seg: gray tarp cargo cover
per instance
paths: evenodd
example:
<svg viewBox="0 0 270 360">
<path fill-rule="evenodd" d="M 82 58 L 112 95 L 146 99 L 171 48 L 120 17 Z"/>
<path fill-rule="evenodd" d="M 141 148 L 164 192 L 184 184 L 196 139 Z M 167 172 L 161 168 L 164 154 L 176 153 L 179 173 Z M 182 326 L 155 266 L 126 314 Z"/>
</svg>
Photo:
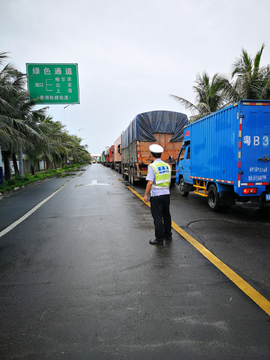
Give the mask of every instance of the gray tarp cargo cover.
<svg viewBox="0 0 270 360">
<path fill-rule="evenodd" d="M 153 135 L 155 133 L 160 133 L 173 134 L 171 142 L 177 142 L 183 140 L 183 128 L 187 125 L 188 121 L 187 115 L 181 113 L 169 111 L 153 111 L 149 112 L 143 113 L 137 115 L 131 122 L 128 127 L 122 135 L 122 148 L 126 148 L 135 140 L 139 141 L 152 142 L 157 141 Z"/>
</svg>

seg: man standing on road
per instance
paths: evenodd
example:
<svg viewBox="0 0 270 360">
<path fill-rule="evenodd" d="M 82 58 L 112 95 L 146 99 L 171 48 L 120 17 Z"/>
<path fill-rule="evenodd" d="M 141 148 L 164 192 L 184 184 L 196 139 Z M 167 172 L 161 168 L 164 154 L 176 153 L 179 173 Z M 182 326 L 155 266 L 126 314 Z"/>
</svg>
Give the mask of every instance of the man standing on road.
<svg viewBox="0 0 270 360">
<path fill-rule="evenodd" d="M 149 148 L 150 152 L 155 159 L 148 167 L 148 171 L 146 179 L 148 181 L 145 192 L 144 199 L 145 202 L 148 202 L 148 195 L 151 190 L 150 202 L 151 206 L 151 212 L 154 220 L 155 232 L 155 240 L 148 241 L 152 245 L 163 245 L 163 239 L 172 240 L 171 228 L 170 201 L 170 193 L 171 171 L 170 166 L 166 163 L 161 160 L 161 155 L 164 149 L 160 145 L 152 144 Z"/>
</svg>

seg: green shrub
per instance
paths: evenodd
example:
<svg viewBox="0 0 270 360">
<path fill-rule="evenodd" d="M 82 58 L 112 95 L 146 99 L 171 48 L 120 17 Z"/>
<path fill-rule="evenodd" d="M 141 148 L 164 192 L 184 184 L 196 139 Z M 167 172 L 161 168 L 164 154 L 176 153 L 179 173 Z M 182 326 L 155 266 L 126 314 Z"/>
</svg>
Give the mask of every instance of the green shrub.
<svg viewBox="0 0 270 360">
<path fill-rule="evenodd" d="M 8 186 L 15 185 L 16 181 L 16 179 L 14 178 L 12 179 L 7 180 L 7 184 Z"/>
<path fill-rule="evenodd" d="M 50 170 L 46 171 L 39 172 L 34 175 L 30 175 L 29 173 L 25 173 L 24 176 L 25 177 L 17 176 L 9 180 L 5 181 L 3 186 L 0 185 L 0 190 L 1 192 L 10 191 L 16 187 L 20 187 L 26 184 L 32 183 L 40 179 L 44 179 L 60 173 L 69 170 L 76 168 L 77 168 L 81 165 L 76 164 L 74 165 L 64 165 L 63 168 L 58 168 L 57 170 L 53 169 L 48 169 Z"/>
</svg>

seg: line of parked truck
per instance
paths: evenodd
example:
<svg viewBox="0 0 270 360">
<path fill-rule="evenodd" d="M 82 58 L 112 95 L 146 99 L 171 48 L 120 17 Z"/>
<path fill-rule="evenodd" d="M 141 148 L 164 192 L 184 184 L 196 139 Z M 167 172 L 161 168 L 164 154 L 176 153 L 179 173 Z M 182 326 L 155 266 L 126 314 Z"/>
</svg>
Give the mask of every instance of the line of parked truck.
<svg viewBox="0 0 270 360">
<path fill-rule="evenodd" d="M 149 145 L 157 143 L 164 148 L 161 159 L 171 165 L 172 173 L 172 182 L 176 181 L 176 163 L 179 151 L 181 147 L 183 136 L 183 129 L 188 123 L 187 115 L 181 113 L 169 111 L 152 111 L 136 115 L 124 132 L 115 140 L 114 144 L 104 150 L 101 157 L 101 161 L 104 165 L 112 168 L 122 174 L 124 178 L 128 179 L 131 185 L 146 178 L 148 165 L 152 162 L 152 157 L 149 149 Z"/>
<path fill-rule="evenodd" d="M 150 144 L 160 144 L 164 149 L 161 159 L 169 164 L 172 170 L 172 183 L 179 185 L 181 195 L 185 197 L 192 191 L 196 194 L 207 198 L 208 204 L 213 211 L 228 210 L 236 201 L 245 202 L 249 201 L 258 203 L 260 207 L 270 207 L 270 101 L 260 100 L 255 101 L 243 100 L 237 103 L 189 124 L 187 115 L 181 113 L 169 111 L 152 111 L 136 115 L 124 132 L 117 138 L 112 146 L 106 147 L 101 156 L 101 163 L 117 171 L 133 185 L 138 181 L 146 178 L 148 165 L 153 159 L 149 150 Z"/>
</svg>

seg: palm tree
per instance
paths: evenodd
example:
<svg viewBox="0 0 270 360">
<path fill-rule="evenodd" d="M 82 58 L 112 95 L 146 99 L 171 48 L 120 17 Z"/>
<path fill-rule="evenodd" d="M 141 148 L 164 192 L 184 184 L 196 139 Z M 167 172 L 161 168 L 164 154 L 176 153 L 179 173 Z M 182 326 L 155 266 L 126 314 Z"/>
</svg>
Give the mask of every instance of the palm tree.
<svg viewBox="0 0 270 360">
<path fill-rule="evenodd" d="M 245 49 L 242 49 L 242 52 L 239 58 L 234 62 L 231 76 L 232 78 L 232 82 L 227 84 L 227 96 L 228 100 L 232 103 L 237 102 L 243 99 L 269 99 L 270 95 L 270 70 L 269 65 L 265 66 L 261 66 L 262 55 L 265 45 L 264 43 L 260 49 L 253 58 L 249 55 Z"/>
<path fill-rule="evenodd" d="M 9 163 L 11 156 L 13 159 L 15 171 L 18 172 L 15 153 L 20 149 L 24 149 L 33 146 L 33 142 L 41 136 L 38 129 L 35 125 L 36 119 L 45 112 L 45 108 L 38 111 L 33 111 L 33 107 L 35 106 L 35 101 L 31 100 L 29 102 L 29 93 L 24 89 L 25 85 L 25 75 L 20 72 L 11 64 L 7 64 L 0 72 L 0 147 L 2 148 L 2 152 L 5 169 L 5 180 L 10 179 L 11 175 Z M 7 53 L 0 53 L 0 65 L 2 65 L 4 60 L 7 58 Z"/>
<path fill-rule="evenodd" d="M 87 145 L 82 145 L 81 143 L 82 139 L 79 137 L 75 135 L 68 135 L 69 139 L 67 143 L 68 150 L 68 154 L 69 158 L 74 159 L 75 163 L 79 163 L 88 162 L 90 161 L 90 155 L 87 150 Z"/>
<path fill-rule="evenodd" d="M 16 120 L 8 115 L 13 112 L 13 108 L 10 103 L 17 91 L 22 91 L 21 77 L 18 72 L 11 64 L 7 64 L 0 72 L 0 147 L 9 147 L 15 144 L 21 144 L 22 139 L 20 138 L 19 133 L 14 127 L 14 123 L 16 123 Z M 7 53 L 0 53 L 0 64 L 2 66 L 3 60 L 7 58 Z M 20 125 L 18 122 L 18 126 Z"/>
<path fill-rule="evenodd" d="M 26 152 L 30 148 L 34 148 L 39 141 L 46 141 L 42 133 L 40 128 L 38 126 L 38 122 L 40 118 L 45 116 L 46 108 L 43 108 L 38 110 L 34 110 L 35 105 L 36 105 L 34 100 L 29 100 L 29 92 L 24 90 L 16 94 L 12 99 L 11 104 L 13 108 L 13 112 L 11 115 L 16 118 L 21 120 L 22 126 L 19 128 L 20 136 L 26 139 L 23 144 L 22 149 Z M 17 166 L 16 155 L 19 149 L 18 148 L 14 148 L 12 155 L 13 162 L 15 171 L 15 174 L 19 174 Z M 14 123 L 14 127 L 17 128 L 17 123 Z"/>
<path fill-rule="evenodd" d="M 9 159 L 15 149 L 21 148 L 27 139 L 21 134 L 20 130 L 23 126 L 20 120 L 17 119 L 14 113 L 13 102 L 18 92 L 22 90 L 22 76 L 11 64 L 7 64 L 0 72 L 0 147 L 2 148 L 2 152 L 5 169 L 5 179 L 9 179 L 11 175 L 9 163 Z M 3 60 L 7 58 L 7 53 L 0 53 L 0 64 L 2 64 Z"/>
<path fill-rule="evenodd" d="M 26 149 L 25 153 L 27 157 L 31 164 L 31 171 L 34 175 L 34 166 L 42 157 L 45 161 L 46 165 L 46 170 L 48 170 L 50 165 L 50 161 L 53 160 L 55 164 L 61 162 L 60 152 L 66 150 L 63 144 L 63 133 L 64 125 L 57 121 L 53 123 L 52 117 L 41 115 L 36 125 L 42 136 L 39 140 L 35 142 L 34 147 L 30 147 Z"/>
<path fill-rule="evenodd" d="M 53 122 L 51 117 L 47 117 L 40 125 L 40 129 L 46 137 L 46 143 L 42 145 L 43 147 L 43 154 L 46 161 L 46 168 L 48 169 L 49 160 L 53 160 L 55 169 L 57 165 L 64 165 L 68 157 L 78 163 L 87 161 L 88 163 L 90 154 L 88 153 L 86 145 L 81 145 L 82 139 L 75 135 L 70 135 L 65 129 L 64 125 L 57 121 Z"/>
<path fill-rule="evenodd" d="M 196 85 L 192 87 L 196 95 L 195 96 L 196 103 L 194 104 L 187 100 L 181 97 L 175 95 L 171 95 L 175 100 L 179 102 L 188 110 L 193 114 L 190 118 L 190 122 L 195 121 L 220 109 L 226 106 L 226 100 L 224 96 L 224 92 L 226 88 L 226 80 L 217 74 L 215 74 L 211 80 L 209 76 L 206 72 L 203 72 L 202 75 L 198 74 L 195 81 Z"/>
<path fill-rule="evenodd" d="M 263 80 L 261 90 L 261 99 L 266 99 L 266 100 L 270 99 L 270 66 L 268 63 L 268 65 L 264 67 L 261 71 L 262 76 Z"/>
</svg>

